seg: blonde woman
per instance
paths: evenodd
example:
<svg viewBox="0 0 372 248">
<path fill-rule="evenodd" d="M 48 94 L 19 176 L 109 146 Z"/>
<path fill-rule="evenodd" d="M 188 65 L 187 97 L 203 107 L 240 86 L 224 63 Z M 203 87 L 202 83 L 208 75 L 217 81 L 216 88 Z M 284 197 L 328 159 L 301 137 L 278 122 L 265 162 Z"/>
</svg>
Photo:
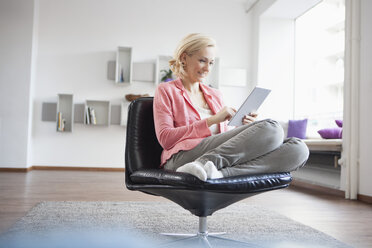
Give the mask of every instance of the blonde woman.
<svg viewBox="0 0 372 248">
<path fill-rule="evenodd" d="M 242 120 L 243 125 L 232 130 L 227 131 L 227 122 L 235 114 L 236 110 L 224 105 L 221 93 L 217 90 L 207 86 L 203 82 L 212 68 L 215 60 L 216 50 L 216 42 L 211 37 L 196 33 L 188 35 L 182 39 L 169 63 L 173 73 L 179 77 L 171 82 L 159 84 L 156 90 L 153 107 L 155 128 L 158 140 L 163 149 L 160 166 L 165 169 L 192 174 L 203 181 L 219 178 L 245 174 L 271 173 L 278 172 L 289 172 L 295 170 L 304 164 L 308 158 L 309 152 L 307 146 L 299 139 L 295 138 L 283 139 L 283 130 L 277 122 L 271 119 L 256 121 L 257 114 L 253 113 L 245 116 Z"/>
</svg>

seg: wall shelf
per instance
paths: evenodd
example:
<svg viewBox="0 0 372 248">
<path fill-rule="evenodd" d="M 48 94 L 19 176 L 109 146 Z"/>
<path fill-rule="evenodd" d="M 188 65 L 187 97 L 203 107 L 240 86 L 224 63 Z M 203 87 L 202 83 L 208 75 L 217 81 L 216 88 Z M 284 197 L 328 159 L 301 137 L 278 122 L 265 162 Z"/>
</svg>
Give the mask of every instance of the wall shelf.
<svg viewBox="0 0 372 248">
<path fill-rule="evenodd" d="M 74 112 L 73 95 L 71 94 L 58 94 L 57 106 L 55 107 L 57 108 L 56 113 L 56 130 L 59 132 L 72 132 L 73 125 L 74 121 Z"/>
<path fill-rule="evenodd" d="M 128 108 L 130 104 L 131 103 L 125 100 L 124 99 L 121 103 L 121 114 L 120 125 L 122 126 L 126 126 L 127 124 L 127 122 Z"/>
<path fill-rule="evenodd" d="M 118 47 L 116 59 L 115 80 L 116 84 L 127 83 L 131 83 L 132 81 L 132 69 L 133 71 L 132 64 L 132 50 L 134 50 L 130 47 Z"/>
<path fill-rule="evenodd" d="M 159 55 L 156 60 L 156 68 L 155 73 L 156 71 L 155 79 L 155 83 L 156 85 L 160 83 L 161 83 L 161 78 L 162 78 L 164 74 L 160 71 L 164 70 L 168 70 L 170 69 L 169 64 L 169 60 L 172 59 L 172 56 Z M 173 79 L 175 79 L 175 75 L 173 75 Z"/>
<path fill-rule="evenodd" d="M 57 120 L 57 103 L 55 102 L 43 102 L 42 105 L 42 116 L 41 120 L 47 122 L 56 122 Z M 84 121 L 85 115 L 85 108 L 86 104 L 84 103 L 78 103 L 74 104 L 74 112 L 73 123 L 76 124 L 83 124 L 86 122 Z M 110 104 L 111 111 L 110 112 L 110 125 L 120 125 L 121 115 L 121 105 L 112 105 Z M 129 102 L 127 102 L 127 105 L 129 105 Z"/>
<path fill-rule="evenodd" d="M 212 87 L 218 89 L 220 85 L 220 80 L 221 76 L 220 75 L 221 69 L 220 64 L 220 60 L 219 58 L 215 58 L 214 64 L 212 69 L 209 73 L 208 77 L 206 78 L 205 82 Z"/>
<path fill-rule="evenodd" d="M 155 64 L 150 62 L 144 62 L 140 63 L 133 63 L 133 81 L 150 82 L 154 83 L 155 71 Z"/>
<path fill-rule="evenodd" d="M 110 101 L 94 100 L 86 100 L 85 108 L 84 123 L 87 125 L 92 125 L 109 126 L 110 122 Z"/>
</svg>

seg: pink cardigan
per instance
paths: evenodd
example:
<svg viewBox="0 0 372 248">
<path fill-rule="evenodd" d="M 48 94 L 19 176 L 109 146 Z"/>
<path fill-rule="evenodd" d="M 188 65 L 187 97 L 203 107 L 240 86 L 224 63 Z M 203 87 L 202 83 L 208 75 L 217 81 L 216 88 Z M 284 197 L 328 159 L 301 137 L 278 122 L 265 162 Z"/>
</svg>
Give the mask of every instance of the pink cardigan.
<svg viewBox="0 0 372 248">
<path fill-rule="evenodd" d="M 160 144 L 164 149 L 161 156 L 161 167 L 174 154 L 181 150 L 190 150 L 196 146 L 206 137 L 212 135 L 205 119 L 201 120 L 200 115 L 193 105 L 184 87 L 180 78 L 170 82 L 158 84 L 155 94 L 153 108 L 156 135 Z M 217 90 L 200 83 L 200 88 L 204 95 L 204 97 L 213 114 L 215 114 L 224 107 L 221 93 Z M 227 131 L 227 124 L 224 122 L 219 124 L 220 133 Z"/>
</svg>

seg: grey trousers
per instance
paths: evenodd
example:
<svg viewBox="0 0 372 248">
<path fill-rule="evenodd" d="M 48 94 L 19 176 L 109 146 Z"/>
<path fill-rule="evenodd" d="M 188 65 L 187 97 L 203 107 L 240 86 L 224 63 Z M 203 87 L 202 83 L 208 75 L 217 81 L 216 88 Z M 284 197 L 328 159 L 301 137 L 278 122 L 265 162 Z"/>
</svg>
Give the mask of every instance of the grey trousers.
<svg viewBox="0 0 372 248">
<path fill-rule="evenodd" d="M 172 156 L 166 163 L 163 168 L 175 171 L 176 169 L 185 164 L 196 160 L 204 164 L 208 161 L 212 161 L 215 165 L 222 173 L 224 177 L 240 175 L 246 175 L 262 173 L 288 172 L 293 171 L 304 165 L 308 159 L 309 153 L 308 148 L 304 142 L 297 138 L 283 138 L 283 130 L 279 123 L 271 119 L 267 119 L 238 127 L 232 130 L 205 138 L 201 143 L 191 150 L 185 151 L 180 151 Z"/>
</svg>

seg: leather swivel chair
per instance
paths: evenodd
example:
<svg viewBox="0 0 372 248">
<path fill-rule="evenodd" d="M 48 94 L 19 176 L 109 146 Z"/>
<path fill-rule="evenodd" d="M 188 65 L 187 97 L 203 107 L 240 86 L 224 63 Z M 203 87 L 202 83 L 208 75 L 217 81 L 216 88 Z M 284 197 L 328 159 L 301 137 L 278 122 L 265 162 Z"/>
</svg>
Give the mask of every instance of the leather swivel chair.
<svg viewBox="0 0 372 248">
<path fill-rule="evenodd" d="M 229 240 L 209 234 L 207 230 L 207 216 L 212 215 L 216 211 L 245 198 L 264 192 L 288 187 L 292 179 L 290 173 L 280 173 L 236 176 L 218 179 L 208 180 L 204 182 L 192 175 L 173 171 L 169 171 L 159 168 L 162 149 L 156 137 L 153 118 L 153 97 L 145 97 L 134 100 L 130 105 L 128 111 L 127 134 L 126 138 L 125 161 L 125 179 L 126 187 L 130 190 L 137 190 L 149 194 L 164 197 L 176 203 L 193 214 L 199 217 L 199 231 L 195 234 L 191 235 L 190 239 L 200 239 L 207 247 L 211 247 L 208 239 L 215 238 Z M 241 242 L 231 240 L 231 242 Z"/>
</svg>

